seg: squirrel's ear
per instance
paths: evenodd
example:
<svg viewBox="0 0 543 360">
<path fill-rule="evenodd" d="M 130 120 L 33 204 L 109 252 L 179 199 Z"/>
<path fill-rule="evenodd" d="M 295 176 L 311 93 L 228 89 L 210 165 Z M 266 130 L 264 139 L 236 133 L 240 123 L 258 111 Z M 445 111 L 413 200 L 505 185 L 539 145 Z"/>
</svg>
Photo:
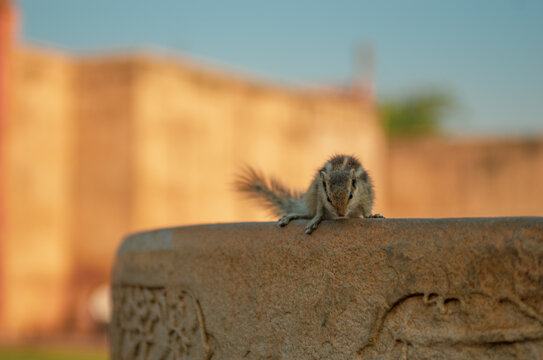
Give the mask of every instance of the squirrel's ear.
<svg viewBox="0 0 543 360">
<path fill-rule="evenodd" d="M 328 181 L 329 179 L 329 175 L 323 171 L 320 171 L 321 180 L 326 181 L 324 180 Z"/>
<path fill-rule="evenodd" d="M 355 177 L 357 177 L 362 180 L 362 181 L 367 182 L 368 176 L 367 172 L 361 167 L 360 167 L 357 172 L 356 171 Z"/>
</svg>

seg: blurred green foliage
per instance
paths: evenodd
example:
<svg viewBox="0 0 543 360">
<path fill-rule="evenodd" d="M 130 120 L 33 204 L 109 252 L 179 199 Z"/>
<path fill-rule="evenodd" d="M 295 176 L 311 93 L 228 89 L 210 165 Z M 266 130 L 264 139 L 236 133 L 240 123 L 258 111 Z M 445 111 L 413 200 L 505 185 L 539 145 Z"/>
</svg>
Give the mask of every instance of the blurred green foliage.
<svg viewBox="0 0 543 360">
<path fill-rule="evenodd" d="M 84 349 L 80 350 L 71 349 L 67 350 L 59 349 L 30 348 L 16 347 L 7 347 L 5 348 L 0 348 L 0 360 L 107 360 L 108 356 L 105 351 L 93 350 L 88 350 Z"/>
<path fill-rule="evenodd" d="M 455 106 L 455 100 L 451 94 L 443 91 L 428 91 L 405 97 L 406 98 L 388 100 L 379 104 L 379 112 L 384 124 L 387 135 L 391 138 L 413 137 L 433 135 L 438 135 L 442 133 L 442 123 L 444 118 Z"/>
</svg>

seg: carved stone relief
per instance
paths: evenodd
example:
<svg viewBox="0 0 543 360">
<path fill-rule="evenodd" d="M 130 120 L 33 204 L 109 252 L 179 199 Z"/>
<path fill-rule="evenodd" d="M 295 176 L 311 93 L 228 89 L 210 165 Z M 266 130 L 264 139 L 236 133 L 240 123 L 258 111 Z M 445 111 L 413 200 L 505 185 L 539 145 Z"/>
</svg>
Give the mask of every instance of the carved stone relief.
<svg viewBox="0 0 543 360">
<path fill-rule="evenodd" d="M 205 329 L 204 317 L 199 302 L 188 289 L 177 287 L 154 287 L 131 285 L 124 285 L 113 288 L 114 317 L 112 321 L 112 331 L 111 338 L 114 342 L 112 359 L 162 359 L 166 360 L 193 359 L 210 359 L 212 355 L 209 339 Z"/>
<path fill-rule="evenodd" d="M 456 358 L 499 359 L 536 359 L 540 355 L 543 344 L 543 250 L 538 244 L 522 243 L 518 242 L 513 244 L 509 252 L 498 257 L 491 253 L 470 265 L 466 274 L 455 274 L 464 276 L 465 286 L 451 289 L 447 281 L 446 295 L 435 292 L 427 293 L 410 293 L 398 299 L 378 316 L 374 322 L 371 336 L 357 353 L 357 359 L 443 359 Z"/>
</svg>

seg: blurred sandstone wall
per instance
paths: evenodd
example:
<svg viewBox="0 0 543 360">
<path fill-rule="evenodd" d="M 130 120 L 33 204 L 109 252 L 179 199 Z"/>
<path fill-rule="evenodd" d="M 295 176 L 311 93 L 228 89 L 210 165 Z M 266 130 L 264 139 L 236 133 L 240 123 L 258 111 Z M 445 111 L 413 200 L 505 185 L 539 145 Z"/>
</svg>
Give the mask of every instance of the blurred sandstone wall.
<svg viewBox="0 0 543 360">
<path fill-rule="evenodd" d="M 68 58 L 59 54 L 46 53 L 36 56 L 31 52 L 20 52 L 15 44 L 17 23 L 17 14 L 10 1 L 0 0 L 0 246 L 0 336 L 9 338 L 16 334 L 26 332 L 44 333 L 56 326 L 65 315 L 69 288 L 73 240 L 71 232 L 71 153 L 73 132 L 70 127 L 73 122 L 73 102 L 70 94 L 73 81 L 73 66 Z"/>
<path fill-rule="evenodd" d="M 6 212 L 4 196 L 4 178 L 1 174 L 5 167 L 4 163 L 5 143 L 4 139 L 5 131 L 5 124 L 9 116 L 8 101 L 8 91 L 10 82 L 10 63 L 13 45 L 13 34 L 15 31 L 17 20 L 16 14 L 10 3 L 6 0 L 0 0 L 0 333 L 2 333 L 2 324 L 4 323 L 5 301 L 3 294 L 5 290 L 5 273 L 2 264 L 4 260 L 3 254 L 5 233 L 5 214 Z"/>
<path fill-rule="evenodd" d="M 428 140 L 398 141 L 390 144 L 387 162 L 387 199 L 386 208 L 388 217 L 457 217 L 520 216 L 543 216 L 543 138 L 528 139 Z"/>
<path fill-rule="evenodd" d="M 0 32 L 0 309 L 0 338 L 93 330 L 87 302 L 97 286 L 108 281 L 114 253 L 123 236 L 130 232 L 151 228 L 214 222 L 273 220 L 263 209 L 233 193 L 231 186 L 235 173 L 247 162 L 295 187 L 304 189 L 327 157 L 336 152 L 356 153 L 375 179 L 377 198 L 375 210 L 389 217 L 425 217 L 543 215 L 543 140 L 410 141 L 387 144 L 371 100 L 356 94 L 339 91 L 312 91 L 269 85 L 171 58 L 137 54 L 80 57 L 15 45 L 12 52 L 4 26 Z"/>
<path fill-rule="evenodd" d="M 10 333 L 29 331 L 45 331 L 55 326 L 64 315 L 71 272 L 74 246 L 72 189 L 73 177 L 74 106 L 72 92 L 74 69 L 72 62 L 62 55 L 27 51 L 17 51 L 13 54 L 10 90 L 10 115 L 4 125 L 2 163 L 4 224 L 2 234 L 2 269 L 4 287 L 1 294 L 3 298 L 3 328 Z"/>
<path fill-rule="evenodd" d="M 316 170 L 332 154 L 338 152 L 357 154 L 375 178 L 378 199 L 377 210 L 382 212 L 385 145 L 382 129 L 370 102 L 352 94 L 296 90 L 263 84 L 213 70 L 192 66 L 178 59 L 132 54 L 114 56 L 74 57 L 47 51 L 18 47 L 13 56 L 12 114 L 7 122 L 3 169 L 6 222 L 1 256 L 5 285 L 2 295 L 5 303 L 1 328 L 10 335 L 49 334 L 59 331 L 92 329 L 87 304 L 92 291 L 108 279 L 114 252 L 122 237 L 130 232 L 151 228 L 203 223 L 273 219 L 252 202 L 242 199 L 231 190 L 234 175 L 244 163 L 251 164 L 295 187 L 306 188 Z"/>
<path fill-rule="evenodd" d="M 133 183 L 132 228 L 145 228 L 183 223 L 205 223 L 221 221 L 241 221 L 275 219 L 251 202 L 244 201 L 231 189 L 234 176 L 245 163 L 254 166 L 294 187 L 306 189 L 317 169 L 334 153 L 350 153 L 358 155 L 376 179 L 379 200 L 383 198 L 382 176 L 385 144 L 382 130 L 371 103 L 341 94 L 300 91 L 261 84 L 218 72 L 181 66 L 177 60 L 159 59 L 148 57 L 137 57 L 131 63 L 134 72 L 133 81 L 132 167 Z"/>
</svg>

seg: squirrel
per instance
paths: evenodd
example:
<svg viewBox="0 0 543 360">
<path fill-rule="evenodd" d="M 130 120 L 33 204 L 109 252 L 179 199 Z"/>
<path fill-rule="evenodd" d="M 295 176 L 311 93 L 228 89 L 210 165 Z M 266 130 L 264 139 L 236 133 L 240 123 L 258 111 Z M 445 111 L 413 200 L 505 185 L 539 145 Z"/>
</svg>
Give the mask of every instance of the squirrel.
<svg viewBox="0 0 543 360">
<path fill-rule="evenodd" d="M 326 162 L 322 168 L 318 170 L 307 191 L 303 194 L 289 189 L 273 177 L 268 180 L 259 172 L 248 166 L 235 182 L 236 189 L 252 198 L 263 200 L 265 206 L 281 217 L 278 222 L 279 227 L 285 227 L 292 219 L 311 219 L 305 229 L 305 234 L 311 234 L 324 219 L 349 218 L 357 218 L 361 216 L 365 218 L 385 218 L 378 214 L 372 214 L 374 195 L 373 183 L 368 173 L 354 156 L 344 155 L 335 155 Z"/>
</svg>

